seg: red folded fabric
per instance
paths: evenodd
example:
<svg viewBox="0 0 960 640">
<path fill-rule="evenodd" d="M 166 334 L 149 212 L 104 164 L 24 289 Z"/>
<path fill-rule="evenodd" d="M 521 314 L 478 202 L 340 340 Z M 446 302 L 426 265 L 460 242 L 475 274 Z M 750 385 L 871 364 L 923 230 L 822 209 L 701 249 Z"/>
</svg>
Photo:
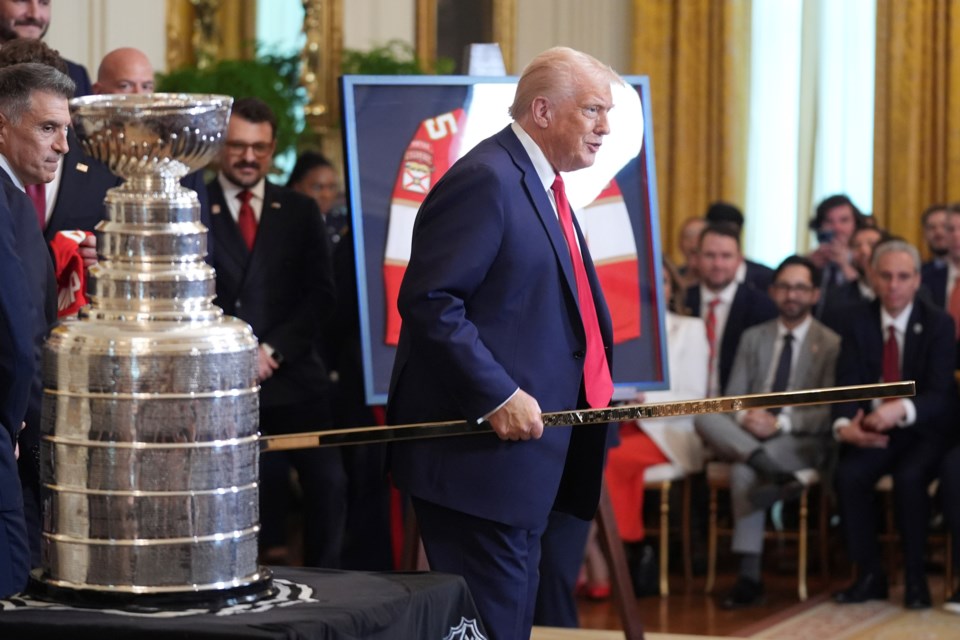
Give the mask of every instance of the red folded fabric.
<svg viewBox="0 0 960 640">
<path fill-rule="evenodd" d="M 93 233 L 79 230 L 59 231 L 50 244 L 53 256 L 58 290 L 58 317 L 75 315 L 88 302 L 85 294 L 86 276 L 83 261 L 80 251 L 80 244 Z"/>
</svg>

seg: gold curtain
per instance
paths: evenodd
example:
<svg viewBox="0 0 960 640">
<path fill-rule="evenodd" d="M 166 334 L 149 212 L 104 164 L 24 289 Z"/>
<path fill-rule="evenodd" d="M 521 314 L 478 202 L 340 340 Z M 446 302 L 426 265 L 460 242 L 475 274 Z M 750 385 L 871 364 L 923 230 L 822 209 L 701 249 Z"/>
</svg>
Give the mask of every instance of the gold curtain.
<svg viewBox="0 0 960 640">
<path fill-rule="evenodd" d="M 920 215 L 925 207 L 937 201 L 956 201 L 960 196 L 960 81 L 960 0 L 878 0 L 877 4 L 874 178 L 874 212 L 879 224 L 919 246 L 923 246 Z"/>
<path fill-rule="evenodd" d="M 633 72 L 650 76 L 662 242 L 665 251 L 677 258 L 676 246 L 680 226 L 685 218 L 703 214 L 711 201 L 722 199 L 743 207 L 746 189 L 746 161 L 750 55 L 750 0 L 634 0 Z"/>
<path fill-rule="evenodd" d="M 256 0 L 166 0 L 167 71 L 212 60 L 229 59 L 250 59 L 254 53 L 252 45 L 256 36 Z"/>
</svg>

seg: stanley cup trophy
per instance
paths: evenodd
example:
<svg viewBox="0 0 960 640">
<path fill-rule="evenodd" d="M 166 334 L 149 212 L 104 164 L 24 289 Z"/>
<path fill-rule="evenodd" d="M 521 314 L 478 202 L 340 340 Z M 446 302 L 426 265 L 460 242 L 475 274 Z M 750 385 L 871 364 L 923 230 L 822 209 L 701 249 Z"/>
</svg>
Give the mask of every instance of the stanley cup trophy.
<svg viewBox="0 0 960 640">
<path fill-rule="evenodd" d="M 108 218 L 97 226 L 99 263 L 90 269 L 90 303 L 77 319 L 55 328 L 45 348 L 41 470 L 43 513 L 42 568 L 34 573 L 33 590 L 53 599 L 134 604 L 249 601 L 272 593 L 270 573 L 257 564 L 258 504 L 258 429 L 257 342 L 248 325 L 223 313 L 211 303 L 215 295 L 215 271 L 204 262 L 208 241 L 196 193 L 180 186 L 179 178 L 208 164 L 221 147 L 233 99 L 222 96 L 155 94 L 87 96 L 70 101 L 73 125 L 85 151 L 125 179 L 125 184 L 109 191 L 105 201 Z"/>
</svg>

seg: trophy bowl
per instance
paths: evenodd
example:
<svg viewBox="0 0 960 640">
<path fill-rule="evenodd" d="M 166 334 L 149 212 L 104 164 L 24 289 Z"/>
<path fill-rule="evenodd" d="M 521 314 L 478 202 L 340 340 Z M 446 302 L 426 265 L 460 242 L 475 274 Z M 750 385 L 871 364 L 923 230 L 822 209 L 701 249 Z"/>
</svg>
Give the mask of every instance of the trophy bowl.
<svg viewBox="0 0 960 640">
<path fill-rule="evenodd" d="M 232 97 L 217 95 L 172 94 L 145 94 L 92 95 L 70 100 L 70 111 L 75 130 L 85 152 L 103 163 L 113 172 L 128 180 L 137 176 L 167 176 L 179 179 L 191 172 L 205 167 L 219 152 L 232 105 Z"/>
<path fill-rule="evenodd" d="M 272 593 L 270 572 L 256 563 L 259 523 L 257 339 L 248 325 L 215 307 L 215 272 L 205 261 L 207 229 L 200 223 L 200 205 L 196 193 L 179 185 L 179 177 L 206 165 L 221 148 L 232 104 L 231 97 L 179 94 L 86 96 L 69 102 L 81 147 L 127 181 L 108 191 L 104 202 L 107 216 L 96 228 L 99 262 L 90 269 L 89 304 L 77 317 L 54 328 L 44 348 L 40 463 L 42 514 L 41 568 L 33 573 L 32 591 L 49 599 L 99 605 L 140 607 L 249 601 Z"/>
</svg>

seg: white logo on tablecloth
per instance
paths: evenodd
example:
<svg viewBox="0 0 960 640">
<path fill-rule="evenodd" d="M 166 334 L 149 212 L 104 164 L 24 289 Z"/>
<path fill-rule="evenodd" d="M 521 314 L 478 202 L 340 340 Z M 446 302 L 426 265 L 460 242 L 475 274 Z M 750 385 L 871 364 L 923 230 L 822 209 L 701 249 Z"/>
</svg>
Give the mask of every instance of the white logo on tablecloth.
<svg viewBox="0 0 960 640">
<path fill-rule="evenodd" d="M 317 603 L 312 586 L 274 577 L 273 584 L 277 594 L 251 603 L 243 603 L 221 608 L 190 608 L 175 610 L 135 611 L 105 608 L 97 609 L 98 613 L 131 617 L 150 618 L 176 618 L 211 613 L 218 616 L 228 616 L 243 613 L 257 613 L 304 603 Z M 78 608 L 63 604 L 41 601 L 25 596 L 13 596 L 6 600 L 0 600 L 0 612 L 29 609 L 66 610 L 77 610 Z M 473 638 L 473 636 L 463 636 L 463 638 Z"/>
<path fill-rule="evenodd" d="M 486 638 L 479 629 L 476 619 L 468 619 L 461 617 L 460 623 L 456 626 L 451 628 L 443 640 L 486 640 Z"/>
</svg>

